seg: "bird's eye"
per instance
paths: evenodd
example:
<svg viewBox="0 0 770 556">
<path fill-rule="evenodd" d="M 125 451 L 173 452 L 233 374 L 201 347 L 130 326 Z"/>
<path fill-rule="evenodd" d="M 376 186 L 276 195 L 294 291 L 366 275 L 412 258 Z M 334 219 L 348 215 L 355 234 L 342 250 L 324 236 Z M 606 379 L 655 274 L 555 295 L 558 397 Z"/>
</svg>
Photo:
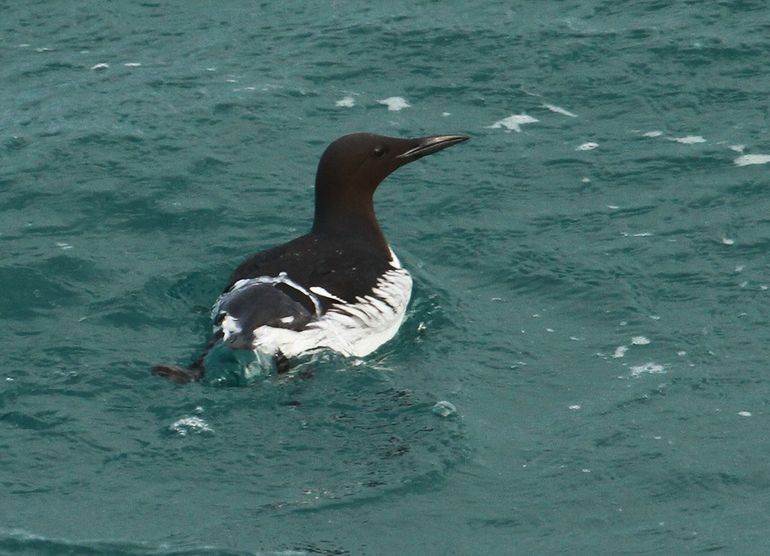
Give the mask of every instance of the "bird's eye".
<svg viewBox="0 0 770 556">
<path fill-rule="evenodd" d="M 382 146 L 376 146 L 373 151 L 375 156 L 379 158 L 380 157 L 382 157 L 385 153 L 385 148 Z"/>
</svg>

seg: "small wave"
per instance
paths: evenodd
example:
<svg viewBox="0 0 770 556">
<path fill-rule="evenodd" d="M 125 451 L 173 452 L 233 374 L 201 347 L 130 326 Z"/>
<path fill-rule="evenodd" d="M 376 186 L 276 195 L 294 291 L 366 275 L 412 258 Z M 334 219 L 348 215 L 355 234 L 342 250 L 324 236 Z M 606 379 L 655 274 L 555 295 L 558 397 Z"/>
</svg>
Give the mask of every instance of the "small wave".
<svg viewBox="0 0 770 556">
<path fill-rule="evenodd" d="M 736 166 L 743 166 L 765 164 L 770 163 L 770 155 L 766 154 L 751 154 L 738 157 L 733 161 Z"/>
<path fill-rule="evenodd" d="M 631 377 L 638 377 L 644 374 L 661 374 L 665 373 L 665 369 L 664 365 L 658 364 L 653 362 L 649 362 L 645 364 L 629 367 Z"/>
<path fill-rule="evenodd" d="M 390 97 L 377 101 L 381 104 L 386 105 L 389 111 L 399 111 L 405 108 L 412 107 L 403 97 L 393 96 L 395 97 Z"/>
<path fill-rule="evenodd" d="M 503 129 L 507 132 L 514 131 L 521 132 L 521 125 L 525 124 L 534 123 L 540 121 L 535 118 L 525 114 L 515 114 L 500 120 L 487 127 L 489 129 Z"/>
<path fill-rule="evenodd" d="M 579 116 L 565 109 L 555 105 L 549 104 L 544 104 L 543 107 L 553 112 L 564 115 L 569 117 L 576 118 Z"/>
<path fill-rule="evenodd" d="M 115 556 L 191 556 L 195 555 L 224 556 L 252 556 L 256 554 L 269 555 L 299 555 L 309 554 L 305 551 L 280 551 L 256 552 L 225 549 L 210 545 L 180 546 L 175 546 L 164 543 L 159 544 L 119 542 L 104 540 L 75 540 L 45 537 L 20 529 L 0 529 L 0 552 L 4 554 L 34 554 L 39 556 L 67 554 L 75 556 L 97 554 L 109 554 Z"/>
</svg>

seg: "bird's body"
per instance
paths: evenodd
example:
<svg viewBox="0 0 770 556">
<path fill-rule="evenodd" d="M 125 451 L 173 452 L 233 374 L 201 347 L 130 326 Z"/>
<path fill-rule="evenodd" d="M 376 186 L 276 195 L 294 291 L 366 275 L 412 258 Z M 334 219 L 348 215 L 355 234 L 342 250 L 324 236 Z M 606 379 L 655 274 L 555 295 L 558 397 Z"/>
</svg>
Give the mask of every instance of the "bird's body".
<svg viewBox="0 0 770 556">
<path fill-rule="evenodd" d="M 467 139 L 463 136 L 441 136 L 416 139 L 400 139 L 368 134 L 354 134 L 340 138 L 329 146 L 322 157 L 316 179 L 316 201 L 313 227 L 309 233 L 277 247 L 256 254 L 244 261 L 233 273 L 228 284 L 213 309 L 214 335 L 203 354 L 188 368 L 171 365 L 158 365 L 152 370 L 180 383 L 198 379 L 203 375 L 205 354 L 220 342 L 234 349 L 251 349 L 261 355 L 277 358 L 279 371 L 288 367 L 288 358 L 321 349 L 328 349 L 346 356 L 366 356 L 393 337 L 402 323 L 411 294 L 412 280 L 384 239 L 374 214 L 372 197 L 379 183 L 389 174 L 402 165 Z"/>
<path fill-rule="evenodd" d="M 411 293 L 412 279 L 393 254 L 387 261 L 378 254 L 369 253 L 359 245 L 339 246 L 321 237 L 309 235 L 249 259 L 234 273 L 232 283 L 214 307 L 215 334 L 221 329 L 224 342 L 235 347 L 249 347 L 265 354 L 292 357 L 320 348 L 330 349 L 347 356 L 365 356 L 394 335 L 403 319 Z M 306 265 L 308 260 L 315 261 L 313 265 Z"/>
</svg>

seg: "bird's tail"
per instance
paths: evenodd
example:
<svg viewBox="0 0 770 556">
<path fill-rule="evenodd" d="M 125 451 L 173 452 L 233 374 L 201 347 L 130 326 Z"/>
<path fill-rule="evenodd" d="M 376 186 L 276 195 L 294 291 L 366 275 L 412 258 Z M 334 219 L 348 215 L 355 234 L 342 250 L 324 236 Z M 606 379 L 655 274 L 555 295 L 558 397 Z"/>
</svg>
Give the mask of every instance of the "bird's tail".
<svg viewBox="0 0 770 556">
<path fill-rule="evenodd" d="M 199 356 L 187 367 L 179 365 L 169 365 L 159 364 L 151 367 L 151 372 L 178 384 L 183 384 L 200 381 L 205 376 L 205 359 L 211 351 L 221 340 L 223 336 L 221 331 L 211 338 Z"/>
</svg>

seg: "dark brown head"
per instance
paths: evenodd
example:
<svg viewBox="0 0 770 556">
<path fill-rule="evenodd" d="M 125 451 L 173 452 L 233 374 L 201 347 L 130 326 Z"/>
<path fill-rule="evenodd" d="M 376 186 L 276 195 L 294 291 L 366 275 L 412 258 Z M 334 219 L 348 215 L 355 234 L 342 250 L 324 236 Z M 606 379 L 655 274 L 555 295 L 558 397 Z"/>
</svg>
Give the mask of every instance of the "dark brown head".
<svg viewBox="0 0 770 556">
<path fill-rule="evenodd" d="M 381 237 L 373 208 L 373 194 L 381 182 L 391 173 L 403 165 L 466 140 L 466 136 L 454 135 L 434 136 L 410 139 L 395 138 L 366 133 L 358 133 L 344 136 L 331 143 L 322 156 L 318 168 L 316 179 L 316 203 L 313 229 L 314 233 L 375 233 Z"/>
</svg>

